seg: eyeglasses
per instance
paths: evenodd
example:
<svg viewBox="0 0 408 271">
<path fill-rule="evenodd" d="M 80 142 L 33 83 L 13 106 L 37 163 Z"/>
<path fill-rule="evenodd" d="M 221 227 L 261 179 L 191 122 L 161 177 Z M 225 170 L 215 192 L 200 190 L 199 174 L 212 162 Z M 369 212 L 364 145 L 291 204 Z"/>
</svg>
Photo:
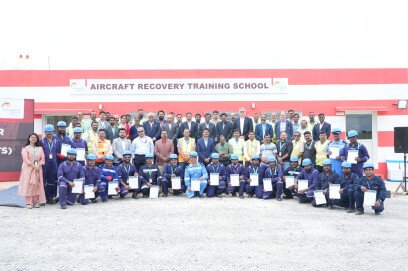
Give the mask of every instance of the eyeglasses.
<svg viewBox="0 0 408 271">
<path fill-rule="evenodd" d="M 295 137 L 300 137 L 300 135 L 295 135 Z"/>
<path fill-rule="evenodd" d="M 145 132 L 142 130 L 140 131 L 137 132 L 140 133 Z"/>
</svg>

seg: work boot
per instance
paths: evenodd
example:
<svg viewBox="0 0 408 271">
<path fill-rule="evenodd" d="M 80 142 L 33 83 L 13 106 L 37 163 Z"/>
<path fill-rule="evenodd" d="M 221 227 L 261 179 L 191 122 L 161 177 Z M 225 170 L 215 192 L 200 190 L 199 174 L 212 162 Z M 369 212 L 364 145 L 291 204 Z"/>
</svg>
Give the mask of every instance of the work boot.
<svg viewBox="0 0 408 271">
<path fill-rule="evenodd" d="M 62 205 L 61 208 L 62 209 L 66 209 L 66 205 Z"/>
<path fill-rule="evenodd" d="M 354 209 L 347 209 L 346 212 L 349 213 L 353 213 L 357 211 Z"/>
<path fill-rule="evenodd" d="M 222 198 L 222 195 L 220 194 L 217 195 L 218 198 Z"/>
<path fill-rule="evenodd" d="M 334 209 L 333 205 L 329 205 L 328 208 L 329 210 L 333 210 Z"/>
<path fill-rule="evenodd" d="M 282 199 L 283 198 L 279 197 L 275 199 L 278 201 L 282 201 Z"/>
<path fill-rule="evenodd" d="M 138 199 L 138 197 L 137 193 L 133 193 L 132 196 L 133 199 Z"/>
<path fill-rule="evenodd" d="M 236 193 L 235 192 L 231 194 L 233 196 L 231 197 L 236 197 Z"/>
<path fill-rule="evenodd" d="M 363 215 L 364 213 L 364 211 L 358 211 L 354 214 L 357 215 Z"/>
<path fill-rule="evenodd" d="M 97 203 L 98 201 L 98 199 L 91 199 L 92 204 L 93 203 Z"/>
<path fill-rule="evenodd" d="M 238 196 L 242 199 L 244 199 L 244 196 L 242 195 Z"/>
</svg>

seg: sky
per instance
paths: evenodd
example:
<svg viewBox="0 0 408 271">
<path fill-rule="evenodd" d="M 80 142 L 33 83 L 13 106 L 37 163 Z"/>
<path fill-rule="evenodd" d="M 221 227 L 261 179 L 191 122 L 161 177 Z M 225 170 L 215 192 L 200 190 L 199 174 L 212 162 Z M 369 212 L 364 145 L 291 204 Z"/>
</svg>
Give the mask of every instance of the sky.
<svg viewBox="0 0 408 271">
<path fill-rule="evenodd" d="M 400 0 L 377 1 L 355 0 L 331 1 L 325 0 L 295 1 L 257 0 L 245 1 L 207 0 L 203 1 L 187 0 L 80 1 L 76 0 L 66 1 L 45 0 L 41 1 L 1 0 L 0 5 L 0 69 L 56 69 L 71 70 L 94 69 L 263 69 L 286 68 L 408 68 L 408 2 Z"/>
</svg>

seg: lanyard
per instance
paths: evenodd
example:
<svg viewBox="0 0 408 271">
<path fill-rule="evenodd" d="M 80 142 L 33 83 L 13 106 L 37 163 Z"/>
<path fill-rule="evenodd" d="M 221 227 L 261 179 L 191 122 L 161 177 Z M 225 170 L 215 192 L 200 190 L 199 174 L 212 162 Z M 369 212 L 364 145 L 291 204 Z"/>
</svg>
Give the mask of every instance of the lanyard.
<svg viewBox="0 0 408 271">
<path fill-rule="evenodd" d="M 258 167 L 253 167 L 253 171 L 255 171 L 252 173 L 258 173 Z"/>
<path fill-rule="evenodd" d="M 177 172 L 178 166 L 174 167 L 171 167 L 172 174 L 175 174 L 176 170 Z"/>
<path fill-rule="evenodd" d="M 130 166 L 129 164 L 126 168 L 126 166 L 124 163 L 124 167 L 127 174 L 129 175 L 130 170 Z"/>
<path fill-rule="evenodd" d="M 272 172 L 271 168 L 269 168 L 269 172 L 272 178 L 273 177 L 276 175 L 276 171 L 277 171 L 276 167 L 275 167 L 273 175 Z"/>
<path fill-rule="evenodd" d="M 50 153 L 52 149 L 54 144 L 54 140 L 51 141 L 51 145 L 48 139 L 46 139 L 47 142 L 49 147 Z"/>
<path fill-rule="evenodd" d="M 278 150 L 282 151 L 282 149 L 285 145 L 286 144 L 286 140 L 282 145 L 282 142 L 279 142 L 280 149 Z"/>
<path fill-rule="evenodd" d="M 313 143 L 314 143 L 313 139 L 309 145 L 305 144 L 305 147 L 310 150 Z"/>
<path fill-rule="evenodd" d="M 214 169 L 214 165 L 212 165 L 212 167 L 215 173 L 217 173 L 218 168 L 218 164 Z"/>
<path fill-rule="evenodd" d="M 371 190 L 372 179 L 371 181 L 367 179 L 367 181 L 368 189 Z"/>
</svg>

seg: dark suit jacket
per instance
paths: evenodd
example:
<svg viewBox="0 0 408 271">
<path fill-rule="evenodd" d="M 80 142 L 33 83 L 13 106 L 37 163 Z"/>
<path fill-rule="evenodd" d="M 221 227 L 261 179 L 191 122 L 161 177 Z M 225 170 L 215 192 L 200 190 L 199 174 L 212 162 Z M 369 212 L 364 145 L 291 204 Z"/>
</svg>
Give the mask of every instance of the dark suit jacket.
<svg viewBox="0 0 408 271">
<path fill-rule="evenodd" d="M 145 135 L 146 135 L 152 138 L 152 140 L 156 140 L 160 138 L 161 129 L 159 123 L 160 122 L 154 121 L 152 126 L 151 126 L 149 121 L 145 121 L 143 124 L 143 127 L 145 131 Z"/>
<path fill-rule="evenodd" d="M 286 132 L 288 136 L 288 140 L 292 140 L 293 138 L 293 124 L 288 120 L 286 120 L 286 128 L 285 132 Z M 280 132 L 281 134 L 280 127 L 281 122 L 280 120 L 275 123 L 275 131 L 276 137 L 279 141 L 280 137 Z"/>
<path fill-rule="evenodd" d="M 225 136 L 227 143 L 229 139 L 232 138 L 233 131 L 233 127 L 231 123 L 232 122 L 226 121 L 224 128 L 223 130 L 223 122 L 221 121 L 219 122 L 218 122 L 215 129 L 217 141 L 219 141 L 219 139 L 220 135 L 224 135 L 224 138 Z"/>
<path fill-rule="evenodd" d="M 112 131 L 110 124 L 107 130 L 106 129 L 106 133 L 107 137 L 106 138 L 111 141 L 112 144 L 113 139 L 118 138 L 119 136 L 119 132 L 117 127 L 115 127 Z"/>
<path fill-rule="evenodd" d="M 330 137 L 331 129 L 331 124 L 324 122 L 321 130 L 320 129 L 320 123 L 316 123 L 313 128 L 313 139 L 317 141 L 319 138 L 320 132 L 323 131 L 326 133 L 328 139 Z"/>
<path fill-rule="evenodd" d="M 255 135 L 257 140 L 261 142 L 262 142 L 263 138 L 264 138 L 262 126 L 262 123 L 260 123 L 256 125 L 255 130 Z M 271 137 L 272 139 L 273 137 L 273 130 L 272 125 L 268 124 L 270 123 L 265 123 L 265 135 L 269 134 Z"/>
<path fill-rule="evenodd" d="M 201 138 L 197 140 L 196 146 L 196 150 L 198 154 L 199 160 L 199 162 L 204 163 L 204 159 L 209 158 L 214 151 L 215 153 L 215 141 L 211 138 L 209 136 L 208 140 L 207 147 L 205 145 L 204 138 Z"/>
<path fill-rule="evenodd" d="M 209 125 L 209 137 L 213 138 L 214 140 L 216 136 L 215 129 L 215 124 L 210 122 Z M 204 122 L 205 123 L 201 123 L 199 126 L 198 138 L 201 138 L 203 136 L 202 133 L 203 131 L 206 127 L 206 123 Z"/>
<path fill-rule="evenodd" d="M 129 134 L 129 138 L 132 142 L 133 140 L 134 139 L 138 137 L 138 135 L 137 128 L 140 126 L 133 125 L 130 129 Z"/>
<path fill-rule="evenodd" d="M 167 132 L 167 136 L 168 138 L 173 140 L 173 141 L 178 138 L 179 133 L 179 129 L 177 124 L 176 123 L 172 123 L 171 126 L 171 130 L 170 128 L 170 124 L 167 122 L 162 124 L 162 128 L 161 129 Z"/>
<path fill-rule="evenodd" d="M 191 122 L 190 137 L 195 138 L 197 138 L 198 134 L 198 124 L 196 122 L 192 121 Z M 184 129 L 188 129 L 189 128 L 188 125 L 187 120 L 185 123 L 184 121 L 182 125 L 181 126 L 181 130 L 179 134 L 181 133 L 181 136 L 183 136 L 183 133 Z"/>
<path fill-rule="evenodd" d="M 245 137 L 245 140 L 249 139 L 248 138 L 248 132 L 252 130 L 253 131 L 254 131 L 253 126 L 253 122 L 251 118 L 247 117 L 244 118 L 244 124 L 243 131 L 241 131 L 240 124 L 240 117 L 236 118 L 234 122 L 234 126 L 233 129 L 238 129 L 241 133 L 241 135 Z"/>
</svg>

